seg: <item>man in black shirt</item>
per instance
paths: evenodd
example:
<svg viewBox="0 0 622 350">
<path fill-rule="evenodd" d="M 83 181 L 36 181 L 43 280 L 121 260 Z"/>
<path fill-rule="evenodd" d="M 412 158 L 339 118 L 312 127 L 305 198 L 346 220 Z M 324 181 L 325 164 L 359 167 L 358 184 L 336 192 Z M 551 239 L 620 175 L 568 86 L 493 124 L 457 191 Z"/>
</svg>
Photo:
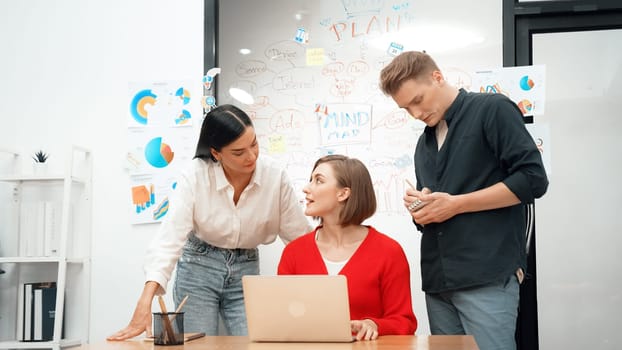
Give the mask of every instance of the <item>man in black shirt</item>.
<svg viewBox="0 0 622 350">
<path fill-rule="evenodd" d="M 449 85 L 433 59 L 424 52 L 403 52 L 381 71 L 380 88 L 412 116 L 428 125 L 417 143 L 414 159 L 417 187 L 406 191 L 404 202 L 419 230 L 423 233 L 421 241 L 421 273 L 432 334 L 473 334 L 481 350 L 516 349 L 514 337 L 519 299 L 519 286 L 526 268 L 525 235 L 525 204 L 532 203 L 546 192 L 548 181 L 539 151 L 524 125 L 521 112 L 513 102 L 501 94 L 470 93 Z"/>
</svg>

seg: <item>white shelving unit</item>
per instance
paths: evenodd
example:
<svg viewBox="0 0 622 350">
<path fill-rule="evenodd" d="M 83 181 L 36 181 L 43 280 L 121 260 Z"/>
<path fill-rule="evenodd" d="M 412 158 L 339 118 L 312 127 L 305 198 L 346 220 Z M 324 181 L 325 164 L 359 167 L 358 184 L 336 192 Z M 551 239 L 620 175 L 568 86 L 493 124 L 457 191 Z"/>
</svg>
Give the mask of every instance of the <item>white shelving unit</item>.
<svg viewBox="0 0 622 350">
<path fill-rule="evenodd" d="M 59 350 L 64 347 L 80 345 L 88 342 L 90 311 L 91 204 L 91 180 L 92 156 L 90 150 L 72 145 L 67 155 L 66 168 L 58 174 L 22 174 L 21 161 L 33 161 L 28 157 L 22 158 L 17 152 L 0 150 L 0 198 L 2 217 L 0 217 L 0 269 L 4 271 L 0 276 L 0 349 L 46 349 Z M 24 283 L 55 281 L 57 287 L 53 339 L 49 341 L 26 342 L 20 341 L 18 309 L 19 290 Z M 21 204 L 27 201 L 51 201 L 60 202 L 61 211 L 60 218 L 59 244 L 57 253 L 52 256 L 24 256 L 20 244 L 20 214 Z"/>
</svg>

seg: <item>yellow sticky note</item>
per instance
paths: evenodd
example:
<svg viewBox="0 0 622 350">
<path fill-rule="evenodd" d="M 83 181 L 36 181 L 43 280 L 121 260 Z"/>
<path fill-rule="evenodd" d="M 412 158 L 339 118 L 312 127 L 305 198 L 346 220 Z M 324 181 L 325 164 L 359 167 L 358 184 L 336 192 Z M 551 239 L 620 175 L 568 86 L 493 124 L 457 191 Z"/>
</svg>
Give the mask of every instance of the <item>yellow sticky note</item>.
<svg viewBox="0 0 622 350">
<path fill-rule="evenodd" d="M 310 48 L 306 50 L 306 64 L 309 66 L 323 65 L 324 63 L 324 49 L 322 48 Z"/>
<path fill-rule="evenodd" d="M 269 153 L 272 154 L 280 154 L 285 153 L 286 146 L 285 145 L 285 140 L 283 136 L 281 135 L 275 135 L 269 137 Z"/>
</svg>

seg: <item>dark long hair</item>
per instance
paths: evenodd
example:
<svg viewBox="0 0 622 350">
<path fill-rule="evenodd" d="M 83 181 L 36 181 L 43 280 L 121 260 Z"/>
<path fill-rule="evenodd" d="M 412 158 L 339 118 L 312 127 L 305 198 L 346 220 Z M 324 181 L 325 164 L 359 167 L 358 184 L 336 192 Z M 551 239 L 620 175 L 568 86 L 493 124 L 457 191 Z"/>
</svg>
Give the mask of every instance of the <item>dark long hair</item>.
<svg viewBox="0 0 622 350">
<path fill-rule="evenodd" d="M 206 161 L 211 160 L 216 161 L 211 152 L 211 148 L 220 152 L 222 148 L 233 142 L 243 134 L 246 128 L 253 126 L 251 119 L 246 113 L 237 107 L 229 104 L 216 107 L 207 113 L 203 121 L 195 155 L 194 158 L 200 158 Z"/>
</svg>

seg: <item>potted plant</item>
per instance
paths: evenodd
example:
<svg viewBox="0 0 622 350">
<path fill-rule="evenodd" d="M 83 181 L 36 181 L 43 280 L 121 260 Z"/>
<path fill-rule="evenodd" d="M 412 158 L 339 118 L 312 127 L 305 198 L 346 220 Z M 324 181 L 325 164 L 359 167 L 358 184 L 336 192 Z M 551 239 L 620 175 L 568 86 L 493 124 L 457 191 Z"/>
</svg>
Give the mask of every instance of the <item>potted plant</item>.
<svg viewBox="0 0 622 350">
<path fill-rule="evenodd" d="M 41 150 L 39 150 L 32 157 L 36 164 L 37 163 L 45 163 L 48 158 L 49 158 L 49 154 L 48 154 Z"/>
<path fill-rule="evenodd" d="M 50 155 L 42 150 L 38 150 L 40 151 L 35 152 L 32 158 L 34 161 L 34 170 L 35 174 L 39 174 L 44 173 L 47 167 L 47 163 L 46 162 Z"/>
</svg>

